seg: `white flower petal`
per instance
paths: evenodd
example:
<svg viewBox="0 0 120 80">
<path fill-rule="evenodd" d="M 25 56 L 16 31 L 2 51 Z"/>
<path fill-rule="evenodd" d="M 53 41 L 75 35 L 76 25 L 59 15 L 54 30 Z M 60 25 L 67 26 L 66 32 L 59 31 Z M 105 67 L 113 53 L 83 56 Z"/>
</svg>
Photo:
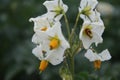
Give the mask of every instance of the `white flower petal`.
<svg viewBox="0 0 120 80">
<path fill-rule="evenodd" d="M 111 59 L 111 56 L 108 50 L 107 49 L 102 52 L 98 54 L 93 52 L 92 50 L 88 49 L 86 53 L 85 52 L 85 57 L 91 61 L 93 61 L 98 60 L 103 61 Z"/>
<path fill-rule="evenodd" d="M 89 58 L 89 62 L 90 60 L 91 62 L 97 60 L 99 60 L 99 56 L 95 53 L 93 53 L 93 51 L 89 49 L 88 49 L 86 53 L 85 52 L 85 56 L 88 60 Z"/>
<path fill-rule="evenodd" d="M 105 28 L 104 25 L 103 25 L 100 23 L 93 23 L 91 24 L 93 27 L 92 31 L 96 33 L 100 36 L 102 36 L 103 33 Z"/>
<path fill-rule="evenodd" d="M 37 34 L 34 34 L 32 38 L 32 42 L 36 44 L 40 44 L 41 42 L 41 40 Z"/>
<path fill-rule="evenodd" d="M 51 51 L 49 55 L 48 55 L 46 59 L 53 65 L 57 65 L 61 63 L 63 61 L 64 57 L 63 54 L 64 56 L 64 52 L 65 50 L 61 48 L 58 49 L 60 50 L 55 50 Z"/>
<path fill-rule="evenodd" d="M 99 12 L 95 9 L 95 13 L 96 21 L 94 22 L 98 22 L 104 25 L 103 20 L 102 21 L 101 16 Z"/>
<path fill-rule="evenodd" d="M 85 49 L 88 49 L 93 42 L 94 41 L 91 41 L 89 37 L 85 36 L 82 36 L 81 38 L 83 45 Z"/>
<path fill-rule="evenodd" d="M 91 11 L 91 15 L 89 16 L 92 21 L 92 22 L 96 22 L 102 25 L 104 25 L 103 21 L 102 21 L 100 13 L 95 9 L 95 11 Z"/>
<path fill-rule="evenodd" d="M 57 6 L 58 7 L 64 11 L 66 13 L 68 9 L 68 6 L 63 3 L 62 0 L 53 0 L 51 1 L 46 1 L 42 4 L 47 8 L 48 14 L 49 12 L 49 16 L 53 16 L 51 17 L 53 18 L 57 21 L 61 19 L 63 15 L 62 13 L 60 14 L 56 14 L 58 13 L 53 11 L 56 11 Z M 59 4 L 59 2 L 60 2 L 60 3 Z M 51 4 L 52 4 L 52 5 L 51 6 Z M 57 15 L 57 16 L 56 17 L 56 15 Z"/>
<path fill-rule="evenodd" d="M 42 52 L 42 49 L 40 44 L 39 46 L 35 47 L 32 51 L 32 52 L 37 58 L 41 60 L 44 59 Z"/>
<path fill-rule="evenodd" d="M 32 40 L 32 42 L 36 44 L 40 44 L 45 40 L 49 39 L 49 36 L 44 32 L 37 32 L 33 35 Z"/>
<path fill-rule="evenodd" d="M 102 43 L 103 41 L 102 37 L 97 34 L 98 33 L 92 32 L 93 34 L 93 39 L 92 37 L 91 42 L 94 42 L 96 45 L 97 47 L 98 43 Z"/>
<path fill-rule="evenodd" d="M 57 32 L 61 32 L 61 23 L 58 21 L 56 22 L 55 23 L 50 30 L 46 32 L 49 36 L 53 37 L 57 34 L 59 33 Z"/>
<path fill-rule="evenodd" d="M 80 40 L 82 40 L 83 45 L 85 49 L 88 49 L 92 43 L 90 41 L 89 37 L 88 37 L 85 35 L 83 33 L 85 26 L 88 25 L 87 22 L 84 22 L 81 30 L 79 36 Z"/>
<path fill-rule="evenodd" d="M 110 60 L 111 58 L 111 56 L 108 50 L 107 49 L 103 51 L 98 55 L 101 57 L 101 61 Z"/>
<path fill-rule="evenodd" d="M 80 6 L 82 9 L 87 5 L 87 1 L 89 0 L 81 0 L 80 5 Z"/>
<path fill-rule="evenodd" d="M 98 3 L 98 1 L 96 0 L 81 0 L 80 5 L 80 6 L 83 10 L 86 6 L 90 6 L 92 10 L 93 9 L 94 9 Z"/>
<path fill-rule="evenodd" d="M 95 24 L 95 22 L 100 24 L 104 26 L 104 24 L 102 20 L 99 12 L 95 9 L 95 11 L 91 10 L 90 12 L 92 13 L 88 15 L 90 16 L 87 16 L 83 14 L 80 15 L 81 18 L 85 21 L 90 22 L 94 22 Z"/>
<path fill-rule="evenodd" d="M 97 47 L 98 42 L 99 43 L 102 43 L 103 40 L 102 37 L 97 34 L 93 32 L 92 31 L 93 36 L 94 37 L 90 38 L 89 37 L 85 35 L 81 35 L 80 38 L 82 41 L 84 48 L 87 49 L 91 46 L 92 43 L 95 43 Z"/>
<path fill-rule="evenodd" d="M 83 14 L 80 15 L 80 16 L 83 20 L 84 21 L 92 22 L 95 21 L 96 17 L 95 19 L 95 12 L 92 10 L 90 10 L 91 15 L 90 13 L 89 16 L 87 16 Z"/>
<path fill-rule="evenodd" d="M 56 22 L 55 25 L 51 28 L 52 29 L 47 32 L 49 36 L 54 37 L 56 34 L 60 40 L 61 44 L 61 47 L 66 49 L 67 48 L 71 47 L 70 46 L 68 42 L 65 38 L 62 33 L 61 26 L 60 22 Z"/>
<path fill-rule="evenodd" d="M 81 14 L 80 16 L 84 21 L 88 20 L 89 21 L 94 21 L 95 15 L 95 11 L 93 11 L 98 3 L 98 1 L 96 0 L 81 0 L 79 10 L 79 12 L 83 12 L 82 11 L 86 10 L 86 8 L 90 8 L 90 9 L 87 15 L 85 14 Z M 90 13 L 90 14 L 89 15 L 89 13 Z"/>
<path fill-rule="evenodd" d="M 64 12 L 67 12 L 68 8 L 68 6 L 64 4 L 63 6 Z"/>
<path fill-rule="evenodd" d="M 98 1 L 96 0 L 88 0 L 88 5 L 91 6 L 92 9 L 94 9 L 98 3 Z"/>
<path fill-rule="evenodd" d="M 89 48 L 92 43 L 95 43 L 97 47 L 98 43 L 102 43 L 103 41 L 102 36 L 104 29 L 104 27 L 101 23 L 93 22 L 92 23 L 88 21 L 85 21 L 83 24 L 82 28 L 79 35 L 80 40 L 82 40 L 84 48 L 87 49 Z M 90 27 L 89 26 L 91 27 L 92 37 L 91 39 L 89 36 L 88 36 L 84 34 L 83 33 L 83 32 L 86 27 L 86 26 Z"/>
<path fill-rule="evenodd" d="M 46 1 L 42 4 L 47 8 L 48 12 L 52 10 L 54 10 L 55 7 L 58 6 L 58 0 L 55 0 L 51 1 Z"/>
<path fill-rule="evenodd" d="M 69 48 L 70 48 L 70 46 L 68 42 L 65 38 L 62 33 L 61 26 L 59 26 L 60 24 L 59 22 L 55 27 L 54 25 L 54 30 L 58 35 L 59 38 L 61 42 L 61 47 L 66 49 Z"/>
<path fill-rule="evenodd" d="M 48 18 L 48 13 L 45 14 L 41 16 L 39 16 L 35 18 L 29 18 L 31 19 L 29 20 L 34 22 L 34 30 L 37 34 L 38 33 L 42 32 L 43 33 L 47 31 L 48 30 L 49 30 L 49 29 L 51 25 L 51 23 L 55 23 L 54 22 L 49 16 Z M 47 29 L 46 31 L 42 31 L 43 28 L 47 28 Z"/>
</svg>

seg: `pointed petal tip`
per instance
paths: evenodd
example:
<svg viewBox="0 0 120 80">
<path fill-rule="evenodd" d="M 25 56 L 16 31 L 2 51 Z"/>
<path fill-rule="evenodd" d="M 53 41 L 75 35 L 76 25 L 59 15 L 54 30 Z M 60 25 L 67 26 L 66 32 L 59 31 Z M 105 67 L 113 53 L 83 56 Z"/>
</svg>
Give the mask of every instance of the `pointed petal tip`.
<svg viewBox="0 0 120 80">
<path fill-rule="evenodd" d="M 30 22 L 34 21 L 34 18 L 30 18 L 29 21 Z"/>
</svg>

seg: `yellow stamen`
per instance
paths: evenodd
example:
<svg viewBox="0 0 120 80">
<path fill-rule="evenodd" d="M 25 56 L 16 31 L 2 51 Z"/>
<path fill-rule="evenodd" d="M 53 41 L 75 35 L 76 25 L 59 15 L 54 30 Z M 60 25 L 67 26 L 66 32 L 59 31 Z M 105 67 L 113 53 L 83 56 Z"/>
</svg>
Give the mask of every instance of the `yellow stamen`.
<svg viewBox="0 0 120 80">
<path fill-rule="evenodd" d="M 43 59 L 40 63 L 39 69 L 40 71 L 44 71 L 48 65 L 48 61 L 44 60 Z"/>
<path fill-rule="evenodd" d="M 100 69 L 101 65 L 101 61 L 100 60 L 96 60 L 95 62 L 94 60 L 94 68 L 96 69 Z"/>
<path fill-rule="evenodd" d="M 47 29 L 47 27 L 43 27 L 42 26 L 41 31 L 46 31 Z"/>
<path fill-rule="evenodd" d="M 51 40 L 49 45 L 51 50 L 54 49 L 56 49 L 59 45 L 59 40 L 55 38 L 54 38 Z"/>
</svg>

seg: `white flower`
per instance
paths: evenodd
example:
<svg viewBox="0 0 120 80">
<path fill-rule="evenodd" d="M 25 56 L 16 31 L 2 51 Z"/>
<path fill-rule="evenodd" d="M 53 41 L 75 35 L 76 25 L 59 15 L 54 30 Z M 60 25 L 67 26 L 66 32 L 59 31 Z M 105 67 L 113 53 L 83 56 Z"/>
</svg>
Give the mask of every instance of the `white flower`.
<svg viewBox="0 0 120 80">
<path fill-rule="evenodd" d="M 59 64 L 63 61 L 64 57 L 64 53 L 65 49 L 59 48 L 59 50 L 58 51 L 54 50 L 51 50 L 50 51 L 49 46 L 42 44 L 40 45 L 39 45 L 35 48 L 34 48 L 32 52 L 38 59 L 42 61 L 43 60 L 45 60 L 49 62 L 53 65 L 55 65 Z"/>
<path fill-rule="evenodd" d="M 33 35 L 32 40 L 32 42 L 38 45 L 42 43 L 43 43 L 44 40 L 48 38 L 48 35 L 46 35 L 46 32 L 37 32 Z"/>
<path fill-rule="evenodd" d="M 64 37 L 62 33 L 61 26 L 60 22 L 56 22 L 54 26 L 52 28 L 51 27 L 49 31 L 47 31 L 48 38 L 47 38 L 45 42 L 47 42 L 48 40 L 50 48 L 53 49 L 63 48 L 66 49 L 70 47 L 69 44 Z"/>
<path fill-rule="evenodd" d="M 41 42 L 40 43 L 34 50 L 33 48 L 33 54 L 41 60 L 40 66 L 40 70 L 44 70 L 44 68 L 42 67 L 46 67 L 45 66 L 41 67 L 42 63 L 44 66 L 44 63 L 47 67 L 48 62 L 49 62 L 54 65 L 60 64 L 63 60 L 64 58 L 64 51 L 68 48 L 70 47 L 69 44 L 65 39 L 63 35 L 61 30 L 61 26 L 60 22 L 56 22 L 53 26 L 54 27 L 50 28 L 47 32 L 46 30 L 46 34 L 45 32 L 43 36 L 41 33 L 36 33 L 33 37 L 34 39 L 33 40 L 37 43 Z"/>
<path fill-rule="evenodd" d="M 81 13 L 80 17 L 84 20 L 86 17 L 90 19 L 93 19 L 91 18 L 94 13 L 93 9 L 95 8 L 98 3 L 98 1 L 96 0 L 81 0 L 79 10 L 80 14 Z"/>
<path fill-rule="evenodd" d="M 49 46 L 42 44 L 40 45 L 39 45 L 35 48 L 33 49 L 32 53 L 40 60 L 41 60 L 39 69 L 40 71 L 44 71 L 46 68 L 48 64 L 48 62 L 52 64 L 53 65 L 57 65 L 61 63 L 63 61 L 64 57 L 64 52 L 65 50 L 61 48 L 60 47 L 58 51 L 54 50 L 50 50 L 49 47 Z"/>
<path fill-rule="evenodd" d="M 37 43 L 41 42 L 45 44 L 50 46 L 51 49 L 55 49 L 62 48 L 66 49 L 70 47 L 68 42 L 67 42 L 62 33 L 61 26 L 60 22 L 56 22 L 50 29 L 43 34 L 44 33 L 39 32 L 35 33 L 32 39 L 33 42 Z"/>
<path fill-rule="evenodd" d="M 102 38 L 102 34 L 104 30 L 105 27 L 103 26 L 104 25 L 99 22 L 92 22 L 92 23 L 88 21 L 85 21 L 83 24 L 82 28 L 79 35 L 80 40 L 82 40 L 83 45 L 85 49 L 88 49 L 92 43 L 95 43 L 97 47 L 98 42 L 99 43 L 102 43 L 103 39 Z"/>
<path fill-rule="evenodd" d="M 102 24 L 100 25 L 104 25 L 103 21 L 102 21 L 100 13 L 95 9 L 95 11 L 93 11 L 91 16 L 90 17 L 86 17 L 82 18 L 84 19 L 84 21 L 94 22 L 98 22 Z"/>
<path fill-rule="evenodd" d="M 35 17 L 37 18 L 31 18 L 29 19 L 30 23 L 32 20 L 34 23 L 34 30 L 35 32 L 39 31 L 43 31 L 43 32 L 47 30 L 47 29 L 51 27 L 51 25 L 53 22 L 53 20 L 48 17 L 50 15 L 47 13 L 41 16 Z"/>
<path fill-rule="evenodd" d="M 40 39 L 41 37 L 44 38 L 45 36 L 45 34 L 55 23 L 56 22 L 52 19 L 48 17 L 50 15 L 47 13 L 41 16 L 39 16 L 35 18 L 31 18 L 29 19 L 30 23 L 32 20 L 34 23 L 34 28 L 35 34 L 33 35 L 32 42 L 38 44 L 40 44 L 42 40 Z M 42 35 L 39 35 L 40 34 Z"/>
<path fill-rule="evenodd" d="M 85 57 L 89 59 L 89 61 L 93 62 L 93 61 L 97 60 L 104 61 L 112 59 L 111 58 L 111 56 L 107 48 L 106 50 L 105 50 L 98 54 L 94 52 L 90 49 L 89 48 L 85 54 Z"/>
<path fill-rule="evenodd" d="M 52 18 L 55 18 L 55 20 L 60 20 L 62 18 L 63 14 L 64 11 L 64 13 L 67 12 L 68 8 L 68 6 L 64 4 L 62 0 L 52 0 L 50 1 L 45 1 L 43 4 L 47 9 L 48 12 Z"/>
<path fill-rule="evenodd" d="M 89 61 L 94 62 L 94 67 L 97 69 L 99 69 L 101 64 L 101 60 L 102 61 L 110 60 L 111 58 L 111 56 L 108 50 L 107 49 L 98 54 L 89 49 L 88 49 L 86 53 L 85 52 L 85 56 L 88 60 L 89 58 Z"/>
<path fill-rule="evenodd" d="M 45 40 L 39 45 L 35 48 L 34 48 L 32 52 L 33 52 L 33 54 L 41 60 L 40 67 L 39 66 L 40 71 L 44 71 L 48 64 L 49 61 L 52 65 L 57 65 L 61 63 L 63 61 L 64 57 L 64 52 L 68 47 L 69 49 L 69 44 L 68 43 L 64 38 L 63 36 L 62 38 L 62 34 L 57 34 L 56 32 L 54 37 L 53 35 L 55 34 L 53 33 L 54 34 L 50 34 L 52 35 L 48 37 L 51 37 L 47 40 Z M 58 28 L 59 29 L 57 26 L 55 30 Z"/>
</svg>

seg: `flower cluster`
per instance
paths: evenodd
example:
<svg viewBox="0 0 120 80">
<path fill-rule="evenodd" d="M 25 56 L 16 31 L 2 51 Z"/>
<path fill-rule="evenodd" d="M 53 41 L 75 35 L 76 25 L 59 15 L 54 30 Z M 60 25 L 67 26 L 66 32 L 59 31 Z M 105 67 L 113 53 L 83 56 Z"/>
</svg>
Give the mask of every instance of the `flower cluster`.
<svg viewBox="0 0 120 80">
<path fill-rule="evenodd" d="M 34 31 L 35 33 L 32 38 L 32 42 L 36 44 L 36 46 L 33 50 L 32 53 L 40 60 L 41 60 L 39 69 L 41 70 L 39 71 L 44 71 L 46 68 L 48 64 L 48 62 L 52 64 L 53 65 L 57 65 L 61 63 L 64 59 L 66 57 L 70 57 L 70 59 L 71 60 L 75 60 L 71 58 L 74 58 L 75 53 L 76 53 L 81 50 L 82 47 L 88 51 L 85 53 L 85 57 L 89 59 L 90 61 L 94 62 L 94 65 L 95 69 L 100 69 L 101 61 L 103 61 L 111 59 L 111 56 L 108 50 L 107 49 L 102 52 L 103 53 L 97 54 L 97 52 L 92 48 L 92 44 L 95 43 L 96 47 L 99 43 L 102 43 L 103 41 L 102 35 L 105 29 L 104 24 L 100 16 L 100 14 L 96 9 L 98 2 L 97 0 L 81 0 L 79 10 L 78 17 L 76 18 L 76 22 L 72 30 L 70 30 L 70 28 L 68 20 L 66 14 L 68 7 L 66 4 L 64 4 L 62 0 L 53 0 L 49 1 L 46 1 L 42 4 L 46 7 L 47 11 L 48 12 L 44 14 L 35 18 L 29 18 L 31 19 L 29 20 L 34 22 Z M 65 38 L 62 32 L 61 26 L 62 26 L 60 21 L 63 16 L 64 16 L 68 33 L 68 42 Z M 74 36 L 76 36 L 77 35 L 73 33 L 76 33 L 75 30 L 77 26 L 78 20 L 80 17 L 83 21 L 83 24 L 81 29 L 80 32 L 78 39 L 74 39 L 73 41 Z M 69 55 L 68 56 L 64 56 L 65 52 Z M 72 44 L 76 42 L 80 43 L 78 44 Z M 79 45 L 82 43 L 82 46 Z"/>
<path fill-rule="evenodd" d="M 59 20 L 62 18 L 64 12 L 65 13 L 68 9 L 67 5 L 63 4 L 62 0 L 55 0 L 53 1 L 46 1 L 42 4 L 45 5 L 47 9 L 47 13 L 44 14 L 44 15 L 36 17 L 37 18 L 29 18 L 31 19 L 29 20 L 34 22 L 34 30 L 35 34 L 33 35 L 32 42 L 36 44 L 37 45 L 36 48 L 34 48 L 32 52 L 33 52 L 33 54 L 41 60 L 39 69 L 41 70 L 39 71 L 44 71 L 48 64 L 48 62 L 49 62 L 54 65 L 60 64 L 63 61 L 64 57 L 64 51 L 68 48 L 70 47 L 68 42 L 66 40 L 62 33 L 61 26 L 61 24 Z"/>
<path fill-rule="evenodd" d="M 84 23 L 83 23 L 81 31 L 79 35 L 80 40 L 82 40 L 83 45 L 86 50 L 87 48 L 87 52 L 85 53 L 85 57 L 89 59 L 89 60 L 94 62 L 94 65 L 95 69 L 99 69 L 101 64 L 101 61 L 103 61 L 111 59 L 111 57 L 108 50 L 104 50 L 102 53 L 98 54 L 95 52 L 93 51 L 95 50 L 90 49 L 91 44 L 94 43 L 96 44 L 96 46 L 100 43 L 102 43 L 103 42 L 102 35 L 104 31 L 105 27 L 104 28 L 104 24 L 100 16 L 100 13 L 95 9 L 97 4 L 98 4 L 98 1 L 96 0 L 81 0 L 79 11 L 81 15 L 79 16 L 83 19 Z"/>
</svg>

